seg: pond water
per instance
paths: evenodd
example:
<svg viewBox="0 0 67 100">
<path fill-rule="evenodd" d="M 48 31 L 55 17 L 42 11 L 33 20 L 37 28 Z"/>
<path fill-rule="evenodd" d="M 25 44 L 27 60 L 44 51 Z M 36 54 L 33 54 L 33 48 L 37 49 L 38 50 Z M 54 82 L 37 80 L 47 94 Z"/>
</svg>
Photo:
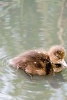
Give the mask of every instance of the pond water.
<svg viewBox="0 0 67 100">
<path fill-rule="evenodd" d="M 61 73 L 59 73 L 53 76 L 34 76 L 34 80 L 30 80 L 32 79 L 22 71 L 10 67 L 7 62 L 10 58 L 14 57 L 22 52 L 33 49 L 40 49 L 47 50 L 53 45 L 59 44 L 65 47 L 66 53 L 67 51 L 67 0 L 0 0 L 0 100 L 67 100 L 67 70 L 65 70 Z M 67 57 L 65 59 L 67 62 Z"/>
</svg>

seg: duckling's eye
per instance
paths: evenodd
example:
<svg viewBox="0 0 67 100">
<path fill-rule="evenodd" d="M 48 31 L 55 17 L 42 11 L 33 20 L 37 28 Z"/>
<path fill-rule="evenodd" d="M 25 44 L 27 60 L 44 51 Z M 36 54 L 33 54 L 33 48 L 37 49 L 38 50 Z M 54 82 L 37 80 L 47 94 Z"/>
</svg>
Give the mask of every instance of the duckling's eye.
<svg viewBox="0 0 67 100">
<path fill-rule="evenodd" d="M 61 64 L 55 64 L 57 68 L 61 67 Z"/>
</svg>

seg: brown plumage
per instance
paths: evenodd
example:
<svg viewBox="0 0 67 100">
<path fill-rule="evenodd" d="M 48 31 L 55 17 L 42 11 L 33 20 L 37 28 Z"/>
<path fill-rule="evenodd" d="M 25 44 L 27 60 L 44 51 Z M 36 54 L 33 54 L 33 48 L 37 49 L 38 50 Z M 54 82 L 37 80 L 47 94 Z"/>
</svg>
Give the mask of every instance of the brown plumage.
<svg viewBox="0 0 67 100">
<path fill-rule="evenodd" d="M 57 46 L 52 46 L 48 52 L 49 58 L 50 56 L 50 61 L 52 62 L 52 66 L 55 73 L 56 71 L 56 73 L 62 71 L 65 67 L 66 69 L 67 65 L 65 61 L 64 60 L 64 59 L 66 55 L 66 53 L 64 47 L 63 47 L 59 45 L 55 45 Z"/>
<path fill-rule="evenodd" d="M 44 75 L 53 74 L 55 72 L 59 72 L 63 70 L 62 60 L 64 59 L 65 55 L 65 51 L 63 47 L 61 46 L 55 46 L 51 48 L 49 48 L 51 49 L 47 52 L 38 51 L 34 50 L 29 51 L 18 56 L 10 60 L 9 63 L 11 66 L 23 69 L 26 73 L 30 74 L 34 75 L 32 74 Z"/>
<path fill-rule="evenodd" d="M 14 66 L 15 67 L 20 68 L 24 70 L 26 71 L 24 72 L 31 74 L 35 74 L 42 75 L 49 74 L 53 73 L 53 68 L 52 70 L 50 59 L 47 53 L 45 53 L 37 51 L 33 50 L 35 51 L 30 51 L 20 55 L 19 56 L 14 58 L 10 61 L 10 65 Z M 47 71 L 47 69 L 48 69 L 48 70 Z"/>
</svg>

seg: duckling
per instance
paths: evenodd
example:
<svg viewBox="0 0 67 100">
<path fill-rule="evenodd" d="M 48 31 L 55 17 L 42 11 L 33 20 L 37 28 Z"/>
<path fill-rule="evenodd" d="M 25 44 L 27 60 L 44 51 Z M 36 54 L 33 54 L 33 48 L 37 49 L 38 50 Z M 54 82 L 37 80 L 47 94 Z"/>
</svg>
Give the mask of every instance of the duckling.
<svg viewBox="0 0 67 100">
<path fill-rule="evenodd" d="M 62 71 L 65 67 L 66 69 L 67 65 L 65 61 L 64 60 L 66 53 L 64 47 L 60 46 L 61 45 L 58 45 L 51 47 L 49 51 L 48 52 L 49 58 L 50 56 L 50 61 L 52 62 L 52 66 L 55 73 L 56 71 L 56 73 Z"/>
<path fill-rule="evenodd" d="M 53 72 L 53 70 L 51 64 L 50 59 L 47 53 L 46 52 L 44 53 L 39 51 L 33 50 L 28 52 L 27 52 L 20 55 L 10 60 L 9 63 L 11 65 L 14 67 L 21 68 L 22 69 L 28 74 L 35 75 L 33 74 L 42 75 L 52 74 Z"/>
<path fill-rule="evenodd" d="M 65 54 L 65 49 L 61 46 L 57 46 L 59 45 L 55 46 L 54 46 L 50 48 L 48 52 L 39 51 L 33 50 L 29 51 L 18 56 L 12 59 L 10 59 L 9 64 L 12 66 L 18 68 L 16 69 L 20 68 L 26 72 L 28 74 L 35 75 L 33 74 L 42 75 L 46 75 L 56 73 L 62 71 L 65 66 L 66 68 L 67 65 L 64 60 Z"/>
</svg>

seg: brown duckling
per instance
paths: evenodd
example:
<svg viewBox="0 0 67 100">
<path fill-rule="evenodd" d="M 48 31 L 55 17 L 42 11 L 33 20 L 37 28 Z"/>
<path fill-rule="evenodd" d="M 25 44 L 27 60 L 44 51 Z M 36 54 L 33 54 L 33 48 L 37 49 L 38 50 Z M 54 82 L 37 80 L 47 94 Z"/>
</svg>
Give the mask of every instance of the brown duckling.
<svg viewBox="0 0 67 100">
<path fill-rule="evenodd" d="M 53 70 L 51 64 L 50 59 L 47 53 L 45 51 L 45 53 L 38 51 L 34 50 L 33 52 L 31 49 L 31 51 L 24 53 L 10 60 L 9 63 L 11 65 L 14 67 L 20 68 L 24 70 L 26 73 L 34 75 L 33 74 L 43 75 L 50 74 L 54 73 L 53 72 Z"/>
<path fill-rule="evenodd" d="M 63 70 L 63 69 L 67 67 L 67 65 L 65 61 L 64 60 L 66 54 L 65 51 L 64 47 L 60 46 L 61 45 L 58 45 L 51 47 L 49 51 L 48 52 L 49 58 L 50 56 L 50 60 L 52 63 L 52 65 L 54 72 L 59 72 Z"/>
<path fill-rule="evenodd" d="M 63 70 L 63 66 L 67 66 L 67 64 L 64 62 L 65 52 L 64 48 L 61 46 L 53 46 L 53 48 L 52 46 L 48 52 L 45 52 L 33 50 L 30 51 L 22 54 L 10 60 L 9 63 L 11 66 L 23 69 L 26 73 L 34 75 L 33 74 L 43 75 L 52 74 L 54 73 L 52 72 L 59 72 Z"/>
</svg>

